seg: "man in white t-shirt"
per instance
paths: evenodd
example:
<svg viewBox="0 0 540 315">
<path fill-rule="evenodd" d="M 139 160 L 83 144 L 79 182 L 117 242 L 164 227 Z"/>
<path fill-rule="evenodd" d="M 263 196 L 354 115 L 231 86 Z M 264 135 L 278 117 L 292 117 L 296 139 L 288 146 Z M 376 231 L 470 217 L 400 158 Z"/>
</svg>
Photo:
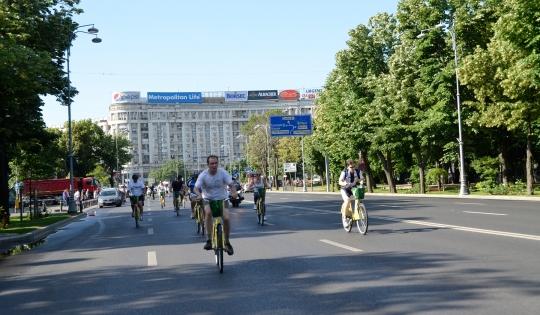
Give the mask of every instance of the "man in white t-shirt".
<svg viewBox="0 0 540 315">
<path fill-rule="evenodd" d="M 234 188 L 234 183 L 230 174 L 222 168 L 218 168 L 219 164 L 219 160 L 217 156 L 211 155 L 207 157 L 208 169 L 203 171 L 198 177 L 195 186 L 194 190 L 196 194 L 204 199 L 204 206 L 206 222 L 206 229 L 208 238 L 204 248 L 206 251 L 212 249 L 211 238 L 213 227 L 212 214 L 209 201 L 216 200 L 226 201 L 228 194 L 227 186 L 229 187 L 233 198 L 237 198 L 237 192 Z M 229 255 L 233 255 L 234 252 L 229 240 L 230 230 L 230 224 L 229 215 L 226 202 L 224 202 L 223 210 L 223 214 L 225 241 L 225 250 Z"/>
</svg>

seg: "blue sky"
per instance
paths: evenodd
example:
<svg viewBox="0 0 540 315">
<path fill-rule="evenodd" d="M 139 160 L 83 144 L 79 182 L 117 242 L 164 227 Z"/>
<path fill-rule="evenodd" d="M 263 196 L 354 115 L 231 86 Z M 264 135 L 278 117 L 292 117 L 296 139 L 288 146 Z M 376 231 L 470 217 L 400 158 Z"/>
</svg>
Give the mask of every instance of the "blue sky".
<svg viewBox="0 0 540 315">
<path fill-rule="evenodd" d="M 92 36 L 79 33 L 71 49 L 71 80 L 79 92 L 72 105 L 72 119 L 77 120 L 89 118 L 96 119 L 106 118 L 112 93 L 116 91 L 140 91 L 143 97 L 149 91 L 171 92 L 176 91 L 198 92 L 211 91 L 305 88 L 315 88 L 323 85 L 328 74 L 334 68 L 336 52 L 346 47 L 349 30 L 360 24 L 365 24 L 370 17 L 380 12 L 395 12 L 398 0 L 358 1 L 287 1 L 277 0 L 266 2 L 242 0 L 217 1 L 145 0 L 82 0 L 80 6 L 85 12 L 74 19 L 81 25 L 94 23 L 103 41 L 97 45 L 91 42 Z M 43 114 L 47 126 L 61 126 L 67 119 L 67 109 L 59 104 L 53 97 L 44 97 Z"/>
</svg>

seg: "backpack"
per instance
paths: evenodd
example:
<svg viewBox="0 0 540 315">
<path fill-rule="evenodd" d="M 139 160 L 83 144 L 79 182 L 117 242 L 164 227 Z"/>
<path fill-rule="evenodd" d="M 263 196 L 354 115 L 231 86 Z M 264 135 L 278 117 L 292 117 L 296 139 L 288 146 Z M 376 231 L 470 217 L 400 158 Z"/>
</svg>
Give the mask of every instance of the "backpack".
<svg viewBox="0 0 540 315">
<path fill-rule="evenodd" d="M 349 178 L 351 183 L 353 180 L 354 182 L 355 176 L 354 178 L 354 173 L 351 179 L 350 173 L 347 168 L 343 170 L 344 173 L 345 171 L 345 179 Z M 359 178 L 361 178 L 360 174 L 360 170 L 355 168 L 356 177 Z"/>
</svg>

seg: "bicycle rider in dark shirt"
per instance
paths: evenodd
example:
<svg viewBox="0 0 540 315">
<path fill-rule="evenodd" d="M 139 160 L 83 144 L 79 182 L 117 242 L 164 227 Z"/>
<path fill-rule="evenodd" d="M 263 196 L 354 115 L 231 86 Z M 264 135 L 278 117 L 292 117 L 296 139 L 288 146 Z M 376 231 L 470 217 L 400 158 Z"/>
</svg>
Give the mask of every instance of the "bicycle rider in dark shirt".
<svg viewBox="0 0 540 315">
<path fill-rule="evenodd" d="M 181 196 L 183 199 L 183 188 L 184 184 L 181 176 L 177 176 L 179 177 L 172 182 L 173 197 L 174 199 L 172 200 L 177 200 L 177 198 Z"/>
</svg>

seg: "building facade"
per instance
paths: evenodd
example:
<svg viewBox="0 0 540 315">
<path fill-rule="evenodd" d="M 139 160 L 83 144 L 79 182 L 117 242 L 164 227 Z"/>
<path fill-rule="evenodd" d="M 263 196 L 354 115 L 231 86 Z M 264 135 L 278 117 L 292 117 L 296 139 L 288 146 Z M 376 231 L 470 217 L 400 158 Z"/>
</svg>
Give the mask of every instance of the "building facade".
<svg viewBox="0 0 540 315">
<path fill-rule="evenodd" d="M 107 123 L 102 126 L 109 134 L 126 136 L 131 142 L 132 161 L 123 167 L 123 178 L 128 178 L 133 173 L 141 173 L 145 179 L 151 170 L 171 160 L 176 160 L 185 164 L 188 173 L 206 169 L 206 157 L 211 154 L 219 156 L 222 164 L 236 163 L 244 158 L 246 138 L 241 136 L 240 129 L 252 115 L 261 115 L 269 111 L 278 110 L 286 114 L 302 114 L 311 113 L 320 89 L 311 89 L 291 97 L 292 90 L 279 91 L 275 90 L 261 91 L 184 93 L 148 92 L 147 97 L 140 97 L 139 92 L 121 92 L 113 94 L 113 102 L 110 106 Z M 257 96 L 251 92 L 260 92 Z"/>
</svg>

